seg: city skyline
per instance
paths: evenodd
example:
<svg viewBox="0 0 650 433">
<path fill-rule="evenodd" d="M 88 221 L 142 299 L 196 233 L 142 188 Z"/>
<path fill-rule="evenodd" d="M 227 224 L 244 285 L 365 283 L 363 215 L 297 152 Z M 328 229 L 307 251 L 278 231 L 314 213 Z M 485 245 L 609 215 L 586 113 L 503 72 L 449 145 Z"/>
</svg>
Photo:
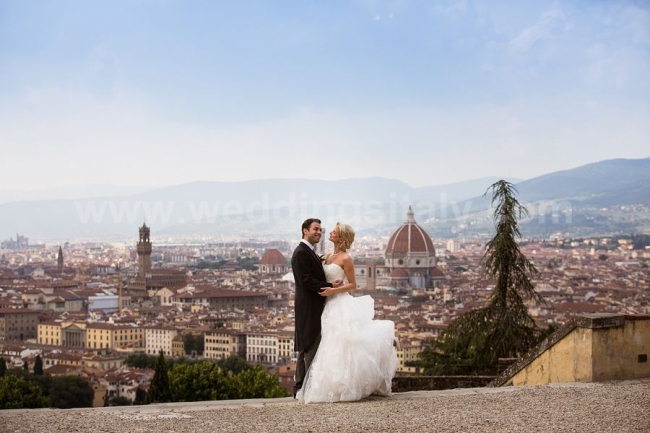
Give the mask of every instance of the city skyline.
<svg viewBox="0 0 650 433">
<path fill-rule="evenodd" d="M 1 0 L 0 8 L 0 149 L 14 161 L 0 171 L 0 182 L 5 190 L 32 190 L 74 185 L 163 186 L 196 181 L 236 181 L 273 178 L 337 180 L 380 176 L 397 179 L 415 187 L 438 185 L 492 176 L 528 179 L 542 174 L 613 158 L 648 158 L 647 143 L 650 136 L 650 6 L 632 1 L 564 3 L 549 1 L 504 5 L 498 2 L 444 1 L 427 3 L 381 2 L 308 3 L 289 7 L 266 3 L 178 2 L 26 2 Z"/>
</svg>

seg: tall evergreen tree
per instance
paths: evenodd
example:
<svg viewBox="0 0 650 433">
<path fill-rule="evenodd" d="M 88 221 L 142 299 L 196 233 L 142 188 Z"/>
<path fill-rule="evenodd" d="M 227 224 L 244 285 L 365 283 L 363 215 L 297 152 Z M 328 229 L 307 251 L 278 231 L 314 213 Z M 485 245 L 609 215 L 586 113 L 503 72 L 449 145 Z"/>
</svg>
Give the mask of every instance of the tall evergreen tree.
<svg viewBox="0 0 650 433">
<path fill-rule="evenodd" d="M 139 387 L 136 389 L 135 398 L 133 402 L 133 405 L 141 405 L 146 404 L 147 392 L 141 388 Z"/>
<path fill-rule="evenodd" d="M 149 390 L 147 394 L 146 403 L 162 403 L 172 401 L 167 366 L 164 356 L 163 351 L 161 350 L 158 357 L 155 368 L 155 372 L 151 382 Z"/>
<path fill-rule="evenodd" d="M 183 339 L 184 345 L 184 350 L 186 355 L 190 355 L 194 352 L 200 356 L 203 354 L 204 348 L 204 333 L 198 334 L 189 333 L 184 335 Z"/>
<path fill-rule="evenodd" d="M 6 373 L 7 367 L 5 359 L 2 357 L 0 357 L 0 377 L 3 377 Z"/>
<path fill-rule="evenodd" d="M 469 311 L 458 318 L 419 356 L 425 373 L 446 375 L 463 374 L 496 374 L 498 359 L 518 357 L 524 354 L 538 343 L 544 335 L 529 314 L 526 301 L 543 302 L 530 280 L 540 274 L 520 250 L 516 240 L 521 237 L 517 221 L 529 212 L 516 200 L 516 187 L 508 182 L 501 180 L 490 186 L 494 208 L 495 235 L 488 243 L 482 262 L 485 276 L 496 283 L 485 307 Z"/>
<path fill-rule="evenodd" d="M 43 375 L 43 365 L 42 358 L 38 354 L 35 359 L 33 370 L 34 375 Z"/>
</svg>

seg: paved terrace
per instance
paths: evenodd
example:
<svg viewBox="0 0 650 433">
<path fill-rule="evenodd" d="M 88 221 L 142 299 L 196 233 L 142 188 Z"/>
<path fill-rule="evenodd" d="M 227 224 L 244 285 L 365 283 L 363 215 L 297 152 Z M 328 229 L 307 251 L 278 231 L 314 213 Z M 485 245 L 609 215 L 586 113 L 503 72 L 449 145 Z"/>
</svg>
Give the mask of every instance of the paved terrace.
<svg viewBox="0 0 650 433">
<path fill-rule="evenodd" d="M 390 397 L 372 397 L 359 402 L 347 403 L 302 405 L 290 398 L 165 404 L 145 406 L 60 410 L 45 409 L 0 411 L 0 432 L 111 432 L 115 433 L 156 431 L 181 433 L 246 432 L 503 432 L 650 432 L 650 378 L 644 380 L 581 384 L 564 384 L 533 387 L 481 388 L 398 393 Z"/>
</svg>

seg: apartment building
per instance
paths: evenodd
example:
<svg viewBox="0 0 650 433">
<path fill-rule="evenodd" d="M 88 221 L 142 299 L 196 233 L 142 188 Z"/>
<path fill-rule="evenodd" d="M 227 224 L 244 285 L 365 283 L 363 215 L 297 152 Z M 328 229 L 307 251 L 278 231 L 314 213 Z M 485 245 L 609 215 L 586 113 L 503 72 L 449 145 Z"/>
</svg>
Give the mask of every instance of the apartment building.
<svg viewBox="0 0 650 433">
<path fill-rule="evenodd" d="M 274 333 L 254 332 L 249 332 L 246 336 L 246 360 L 251 363 L 274 364 L 278 363 L 278 334 Z"/>
<path fill-rule="evenodd" d="M 48 321 L 37 324 L 38 333 L 37 340 L 38 344 L 45 345 L 49 345 L 62 346 L 62 321 Z"/>
<path fill-rule="evenodd" d="M 263 308 L 268 306 L 268 295 L 262 293 L 233 290 L 209 289 L 202 290 L 181 292 L 174 294 L 171 298 L 172 304 L 177 307 L 184 307 L 189 308 L 193 306 L 203 306 L 217 311 L 238 309 L 248 311 L 258 308 Z"/>
<path fill-rule="evenodd" d="M 206 332 L 204 336 L 204 357 L 212 359 L 225 359 L 232 355 L 236 355 L 246 359 L 246 334 L 242 332 L 228 329 L 219 329 L 210 332 Z"/>
<path fill-rule="evenodd" d="M 176 328 L 168 326 L 146 326 L 144 328 L 145 350 L 148 355 L 158 355 L 162 351 L 165 356 L 173 356 L 173 340 L 178 335 L 178 331 Z"/>
<path fill-rule="evenodd" d="M 294 332 L 283 332 L 278 334 L 278 344 L 277 349 L 278 363 L 284 364 L 288 364 L 297 361 L 297 352 L 294 351 Z"/>
<path fill-rule="evenodd" d="M 411 343 L 406 342 L 402 344 L 397 350 L 398 363 L 398 372 L 414 372 L 416 371 L 415 367 L 410 367 L 406 365 L 411 362 L 415 362 L 419 360 L 419 354 L 422 350 L 421 344 Z"/>
<path fill-rule="evenodd" d="M 144 346 L 144 329 L 132 324 L 120 325 L 109 323 L 91 323 L 86 326 L 87 347 L 90 349 L 106 349 L 129 348 L 140 348 Z"/>
<path fill-rule="evenodd" d="M 22 308 L 6 308 L 0 310 L 0 341 L 23 341 L 29 339 L 37 339 L 38 312 L 30 309 Z"/>
</svg>

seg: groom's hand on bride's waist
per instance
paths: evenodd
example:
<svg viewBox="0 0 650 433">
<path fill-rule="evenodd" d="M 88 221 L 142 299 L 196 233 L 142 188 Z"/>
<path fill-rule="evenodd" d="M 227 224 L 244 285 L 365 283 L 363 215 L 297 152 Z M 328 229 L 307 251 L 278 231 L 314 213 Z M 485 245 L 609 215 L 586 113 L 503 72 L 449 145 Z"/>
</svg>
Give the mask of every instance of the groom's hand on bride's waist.
<svg viewBox="0 0 650 433">
<path fill-rule="evenodd" d="M 326 296 L 324 297 L 330 296 L 338 292 L 335 289 L 339 287 L 343 284 L 343 280 L 339 279 L 336 280 L 332 282 L 332 287 L 325 287 L 320 289 L 322 290 L 318 293 L 322 296 Z"/>
<path fill-rule="evenodd" d="M 336 293 L 336 288 L 326 287 L 324 289 L 323 287 L 319 293 L 320 296 L 327 297 L 332 295 Z"/>
</svg>

